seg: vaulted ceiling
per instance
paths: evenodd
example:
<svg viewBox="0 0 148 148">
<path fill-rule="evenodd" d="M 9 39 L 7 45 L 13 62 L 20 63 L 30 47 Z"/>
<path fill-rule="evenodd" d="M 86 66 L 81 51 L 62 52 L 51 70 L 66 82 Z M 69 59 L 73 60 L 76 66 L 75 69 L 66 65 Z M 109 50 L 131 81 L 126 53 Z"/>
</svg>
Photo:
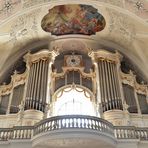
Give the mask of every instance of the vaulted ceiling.
<svg viewBox="0 0 148 148">
<path fill-rule="evenodd" d="M 27 52 L 33 50 L 38 50 L 41 48 L 49 48 L 51 51 L 55 48 L 62 50 L 86 50 L 90 48 L 94 50 L 98 50 L 102 48 L 109 50 L 117 50 L 129 58 L 134 64 L 138 66 L 139 70 L 148 78 L 148 16 L 148 0 L 83 0 L 20 0 L 1 0 L 0 3 L 0 80 L 4 77 L 5 72 L 9 70 L 11 66 L 13 66 L 15 62 Z M 90 5 L 97 9 L 100 14 L 105 18 L 106 24 L 105 28 L 101 31 L 95 33 L 97 34 L 90 35 L 76 34 L 68 34 L 57 36 L 43 30 L 41 26 L 41 22 L 43 18 L 48 12 L 48 10 L 58 5 L 64 5 L 67 4 L 79 4 Z"/>
</svg>

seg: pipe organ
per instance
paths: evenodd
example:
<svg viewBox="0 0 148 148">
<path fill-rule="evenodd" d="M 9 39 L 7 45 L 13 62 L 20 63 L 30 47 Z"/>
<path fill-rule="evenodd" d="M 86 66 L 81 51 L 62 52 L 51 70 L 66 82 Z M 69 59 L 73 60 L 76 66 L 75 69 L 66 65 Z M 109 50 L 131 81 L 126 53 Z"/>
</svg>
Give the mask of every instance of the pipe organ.
<svg viewBox="0 0 148 148">
<path fill-rule="evenodd" d="M 102 106 L 102 110 L 104 113 L 108 111 L 119 110 L 122 112 L 126 110 L 130 113 L 135 113 L 148 114 L 148 105 L 147 103 L 148 89 L 146 85 L 137 83 L 134 75 L 130 73 L 128 74 L 122 73 L 120 67 L 120 63 L 122 58 L 119 53 L 111 53 L 105 50 L 91 51 L 83 58 L 83 54 L 77 53 L 63 53 L 61 59 L 55 53 L 45 50 L 33 54 L 29 53 L 24 56 L 26 64 L 26 69 L 25 73 L 21 74 L 15 73 L 12 77 L 11 83 L 7 85 L 0 86 L 0 114 L 12 114 L 20 112 L 20 104 L 24 111 L 31 110 L 35 110 L 40 111 L 44 113 L 46 109 L 47 111 L 46 105 L 52 103 L 52 97 L 57 90 L 66 85 L 78 85 L 90 90 L 95 97 L 94 101 L 97 107 L 98 102 Z M 89 61 L 86 57 L 90 58 L 90 64 Z M 57 63 L 58 59 L 60 62 L 60 64 Z M 85 65 L 86 58 L 88 60 Z"/>
</svg>

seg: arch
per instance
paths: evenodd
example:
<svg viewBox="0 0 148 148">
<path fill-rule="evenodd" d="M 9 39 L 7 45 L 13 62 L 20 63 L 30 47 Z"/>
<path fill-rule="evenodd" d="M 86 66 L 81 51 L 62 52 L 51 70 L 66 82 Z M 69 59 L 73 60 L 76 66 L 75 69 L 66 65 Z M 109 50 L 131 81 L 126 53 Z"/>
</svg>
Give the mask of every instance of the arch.
<svg viewBox="0 0 148 148">
<path fill-rule="evenodd" d="M 84 85 L 79 85 L 74 84 L 70 85 L 66 85 L 61 87 L 57 90 L 55 91 L 52 97 L 51 103 L 52 102 L 58 101 L 56 100 L 56 96 L 60 91 L 65 89 L 71 87 L 71 89 L 75 88 L 76 87 L 83 89 L 89 93 L 90 94 L 90 98 L 92 98 L 91 101 L 95 102 L 95 97 L 92 91 L 86 87 L 82 86 Z"/>
<path fill-rule="evenodd" d="M 67 85 L 63 87 L 62 87 L 55 92 L 52 98 L 52 109 L 51 114 L 54 115 L 58 115 L 75 114 L 94 115 L 96 116 L 97 112 L 96 111 L 96 107 L 95 98 L 92 92 L 87 88 L 83 86 L 79 85 L 78 85 L 72 84 L 74 85 Z"/>
</svg>

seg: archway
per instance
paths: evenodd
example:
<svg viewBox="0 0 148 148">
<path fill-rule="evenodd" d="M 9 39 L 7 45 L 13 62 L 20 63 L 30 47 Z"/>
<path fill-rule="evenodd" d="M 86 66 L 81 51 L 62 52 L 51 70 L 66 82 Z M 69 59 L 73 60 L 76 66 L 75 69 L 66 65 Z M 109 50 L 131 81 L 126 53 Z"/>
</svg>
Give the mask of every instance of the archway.
<svg viewBox="0 0 148 148">
<path fill-rule="evenodd" d="M 92 93 L 86 88 L 81 86 L 75 85 L 68 85 L 70 86 L 65 86 L 61 88 L 56 92 L 55 91 L 54 97 L 52 113 L 54 116 L 57 115 L 89 115 L 96 116 L 96 110 L 95 104 L 93 100 L 94 100 Z"/>
</svg>

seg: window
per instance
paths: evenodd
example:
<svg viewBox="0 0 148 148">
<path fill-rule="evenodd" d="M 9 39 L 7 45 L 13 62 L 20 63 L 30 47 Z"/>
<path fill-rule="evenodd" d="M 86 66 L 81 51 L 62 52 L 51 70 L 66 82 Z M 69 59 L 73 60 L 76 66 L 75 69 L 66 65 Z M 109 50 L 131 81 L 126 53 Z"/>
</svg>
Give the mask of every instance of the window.
<svg viewBox="0 0 148 148">
<path fill-rule="evenodd" d="M 54 104 L 54 109 L 53 114 L 56 115 L 73 115 L 71 114 L 79 115 L 77 114 L 86 115 L 96 115 L 95 112 L 94 105 L 92 101 L 91 100 L 91 96 L 89 92 L 81 88 L 75 87 L 77 88 L 73 88 L 69 87 L 70 88 L 66 88 L 57 93 L 56 98 L 56 102 Z"/>
</svg>

